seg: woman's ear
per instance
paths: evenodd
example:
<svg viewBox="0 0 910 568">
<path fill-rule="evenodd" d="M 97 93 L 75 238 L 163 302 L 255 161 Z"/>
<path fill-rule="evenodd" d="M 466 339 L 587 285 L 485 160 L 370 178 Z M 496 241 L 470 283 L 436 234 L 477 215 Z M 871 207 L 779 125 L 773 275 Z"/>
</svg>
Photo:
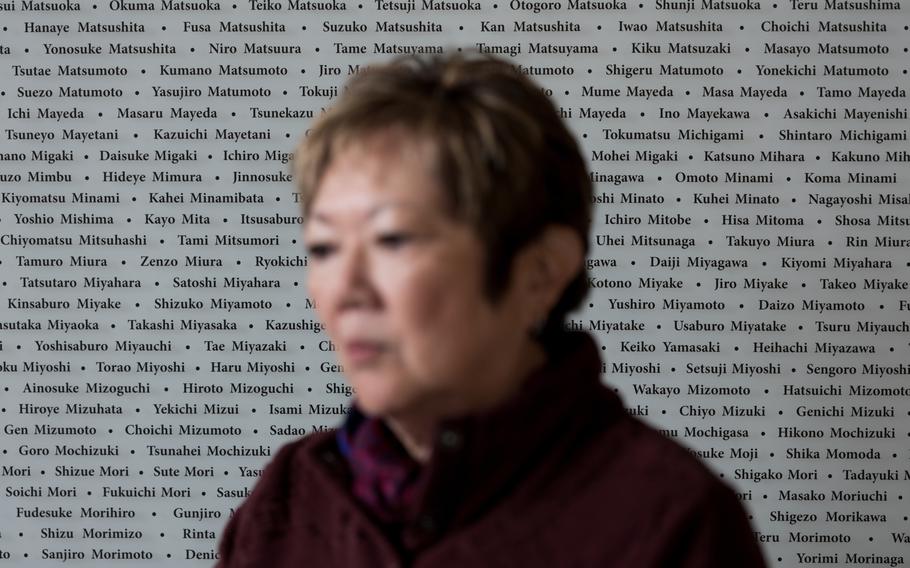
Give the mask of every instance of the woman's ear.
<svg viewBox="0 0 910 568">
<path fill-rule="evenodd" d="M 522 273 L 520 279 L 525 297 L 529 328 L 543 319 L 547 318 L 571 280 L 576 277 L 584 263 L 584 245 L 578 233 L 572 228 L 566 225 L 551 224 L 546 227 L 538 238 L 527 246 L 518 265 Z"/>
</svg>

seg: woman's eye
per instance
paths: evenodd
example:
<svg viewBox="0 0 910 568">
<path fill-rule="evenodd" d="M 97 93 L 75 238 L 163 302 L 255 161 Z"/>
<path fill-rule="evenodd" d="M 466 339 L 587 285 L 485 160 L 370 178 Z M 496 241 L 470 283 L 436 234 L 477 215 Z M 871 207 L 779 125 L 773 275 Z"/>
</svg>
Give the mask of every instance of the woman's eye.
<svg viewBox="0 0 910 568">
<path fill-rule="evenodd" d="M 314 243 L 308 247 L 308 252 L 312 257 L 317 258 L 325 258 L 334 250 L 334 246 L 324 243 Z"/>
<path fill-rule="evenodd" d="M 396 248 L 411 239 L 410 235 L 403 233 L 387 233 L 379 237 L 378 241 L 382 244 L 389 247 Z"/>
</svg>

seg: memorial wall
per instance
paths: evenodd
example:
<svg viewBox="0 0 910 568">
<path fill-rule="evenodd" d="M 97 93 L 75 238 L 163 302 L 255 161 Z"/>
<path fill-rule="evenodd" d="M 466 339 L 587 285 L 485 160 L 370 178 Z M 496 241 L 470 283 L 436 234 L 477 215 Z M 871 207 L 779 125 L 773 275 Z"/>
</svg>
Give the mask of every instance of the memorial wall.
<svg viewBox="0 0 910 568">
<path fill-rule="evenodd" d="M 331 105 L 350 74 L 399 53 L 445 53 L 464 48 L 502 56 L 544 88 L 580 140 L 595 186 L 595 215 L 587 264 L 592 289 L 584 309 L 572 314 L 570 328 L 591 331 L 602 345 L 604 381 L 618 390 L 630 411 L 691 448 L 737 490 L 771 566 L 900 566 L 910 557 L 910 254 L 910 148 L 907 141 L 910 7 L 886 1 L 338 0 L 154 0 L 0 0 L 0 566 L 211 566 L 222 528 L 283 442 L 340 424 L 352 394 L 305 290 L 307 262 L 288 156 L 313 119 Z"/>
</svg>

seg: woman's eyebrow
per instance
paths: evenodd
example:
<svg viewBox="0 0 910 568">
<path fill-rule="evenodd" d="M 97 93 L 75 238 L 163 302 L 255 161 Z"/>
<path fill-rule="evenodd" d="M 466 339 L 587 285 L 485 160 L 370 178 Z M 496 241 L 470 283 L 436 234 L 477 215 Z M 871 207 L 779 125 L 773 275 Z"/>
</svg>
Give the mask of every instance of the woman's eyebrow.
<svg viewBox="0 0 910 568">
<path fill-rule="evenodd" d="M 406 207 L 414 209 L 421 209 L 418 203 L 412 201 L 402 200 L 394 200 L 375 205 L 368 210 L 365 216 L 365 221 L 373 217 L 384 209 L 392 207 Z M 324 213 L 315 210 L 312 214 L 313 220 L 322 222 L 329 225 L 333 224 L 332 218 Z"/>
</svg>

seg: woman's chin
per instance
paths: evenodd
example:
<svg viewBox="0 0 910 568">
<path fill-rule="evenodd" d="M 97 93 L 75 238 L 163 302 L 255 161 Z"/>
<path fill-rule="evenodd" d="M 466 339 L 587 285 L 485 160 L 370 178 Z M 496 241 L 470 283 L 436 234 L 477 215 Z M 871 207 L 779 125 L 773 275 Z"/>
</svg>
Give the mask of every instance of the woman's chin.
<svg viewBox="0 0 910 568">
<path fill-rule="evenodd" d="M 412 383 L 407 375 L 395 372 L 360 371 L 348 375 L 347 379 L 355 393 L 355 401 L 358 408 L 364 413 L 370 416 L 384 417 L 409 416 L 422 413 L 421 409 L 428 393 L 422 385 L 418 386 Z"/>
<path fill-rule="evenodd" d="M 378 380 L 373 382 L 360 382 L 355 385 L 356 397 L 356 402 L 359 409 L 367 415 L 383 417 L 400 410 L 401 406 L 402 396 L 394 391 L 377 384 Z"/>
</svg>

